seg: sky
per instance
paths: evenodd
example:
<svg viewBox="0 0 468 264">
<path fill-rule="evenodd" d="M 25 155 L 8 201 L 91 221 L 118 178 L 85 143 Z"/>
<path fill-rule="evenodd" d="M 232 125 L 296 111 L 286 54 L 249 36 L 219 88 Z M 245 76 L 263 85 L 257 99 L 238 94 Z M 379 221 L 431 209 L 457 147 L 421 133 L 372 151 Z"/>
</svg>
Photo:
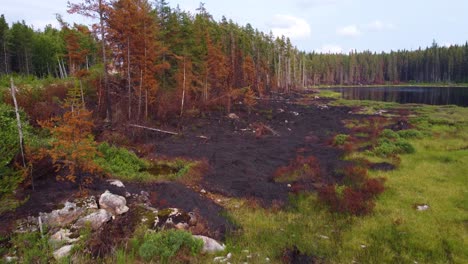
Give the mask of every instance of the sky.
<svg viewBox="0 0 468 264">
<path fill-rule="evenodd" d="M 411 50 L 430 46 L 434 40 L 440 45 L 464 44 L 468 39 L 468 0 L 302 0 L 237 0 L 233 1 L 209 0 L 202 0 L 208 12 L 218 21 L 224 16 L 240 25 L 245 25 L 249 23 L 254 27 L 266 33 L 272 32 L 276 36 L 286 35 L 300 50 L 330 53 L 346 53 L 351 50 L 379 52 L 402 49 Z M 66 21 L 83 23 L 87 24 L 92 21 L 82 19 L 79 15 L 70 15 L 66 13 L 67 0 L 0 0 L 0 14 L 4 14 L 7 21 L 11 22 L 23 20 L 29 25 L 33 25 L 35 29 L 41 29 L 48 24 L 57 25 L 55 17 L 56 13 L 62 14 Z M 183 10 L 195 13 L 201 0 L 166 0 L 173 7 L 178 6 Z"/>
</svg>

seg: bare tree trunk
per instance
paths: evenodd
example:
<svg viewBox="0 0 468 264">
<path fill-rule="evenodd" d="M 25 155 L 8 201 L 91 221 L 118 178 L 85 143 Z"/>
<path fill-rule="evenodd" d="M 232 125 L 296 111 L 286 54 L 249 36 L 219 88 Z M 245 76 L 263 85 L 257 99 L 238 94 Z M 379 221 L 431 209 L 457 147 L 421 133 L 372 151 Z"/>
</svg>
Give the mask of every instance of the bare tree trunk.
<svg viewBox="0 0 468 264">
<path fill-rule="evenodd" d="M 102 2 L 102 0 L 99 0 L 99 15 L 100 23 L 101 43 L 102 55 L 104 70 L 104 85 L 106 104 L 106 116 L 105 121 L 109 123 L 112 123 L 111 102 L 111 101 L 108 82 L 108 68 L 106 55 L 105 44 L 104 22 L 104 8 Z"/>
<path fill-rule="evenodd" d="M 85 105 L 84 94 L 82 85 L 82 81 L 80 78 L 79 82 L 80 86 L 80 90 L 81 96 L 83 107 L 85 107 Z"/>
<path fill-rule="evenodd" d="M 60 61 L 57 57 L 58 62 L 58 66 L 60 74 L 60 78 L 63 79 L 64 79 L 64 76 Z"/>
<path fill-rule="evenodd" d="M 127 72 L 128 90 L 128 118 L 130 121 L 131 117 L 131 98 L 132 100 L 131 91 L 131 82 L 130 65 L 131 61 L 130 60 L 130 46 L 129 37 L 127 37 Z"/>
<path fill-rule="evenodd" d="M 148 117 L 148 89 L 145 89 L 145 118 L 147 121 Z"/>
<path fill-rule="evenodd" d="M 183 87 L 181 103 L 181 109 L 180 116 L 182 116 L 183 115 L 184 107 L 185 94 L 186 86 L 186 66 L 185 55 L 183 58 Z"/>
<path fill-rule="evenodd" d="M 4 41 L 3 46 L 4 52 L 4 56 L 5 70 L 5 74 L 8 74 L 9 73 L 8 66 L 7 52 L 6 49 L 6 41 Z"/>
<path fill-rule="evenodd" d="M 142 97 L 143 81 L 143 71 L 144 70 L 140 69 L 140 82 L 139 91 L 138 108 L 138 120 L 140 120 L 141 116 Z"/>
<path fill-rule="evenodd" d="M 15 106 L 15 110 L 17 121 L 19 140 L 20 148 L 22 159 L 23 167 L 26 168 L 26 164 L 24 150 L 23 133 L 20 115 L 18 106 L 15 94 L 16 87 L 14 85 L 13 78 L 10 78 L 11 90 L 11 92 L 13 100 Z M 34 184 L 32 176 L 31 178 L 32 186 L 34 191 Z"/>
</svg>

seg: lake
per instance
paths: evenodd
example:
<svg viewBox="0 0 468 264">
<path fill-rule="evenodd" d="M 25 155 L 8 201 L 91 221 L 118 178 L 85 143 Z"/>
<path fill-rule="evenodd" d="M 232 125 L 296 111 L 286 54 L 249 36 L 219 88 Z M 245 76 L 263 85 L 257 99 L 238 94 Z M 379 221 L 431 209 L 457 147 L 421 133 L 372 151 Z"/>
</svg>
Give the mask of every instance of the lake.
<svg viewBox="0 0 468 264">
<path fill-rule="evenodd" d="M 332 88 L 322 88 L 325 90 L 330 90 L 341 93 L 343 99 L 360 100 L 368 100 L 403 103 L 403 104 L 410 103 L 436 105 L 456 105 L 466 107 L 468 107 L 468 87 L 336 87 Z"/>
</svg>

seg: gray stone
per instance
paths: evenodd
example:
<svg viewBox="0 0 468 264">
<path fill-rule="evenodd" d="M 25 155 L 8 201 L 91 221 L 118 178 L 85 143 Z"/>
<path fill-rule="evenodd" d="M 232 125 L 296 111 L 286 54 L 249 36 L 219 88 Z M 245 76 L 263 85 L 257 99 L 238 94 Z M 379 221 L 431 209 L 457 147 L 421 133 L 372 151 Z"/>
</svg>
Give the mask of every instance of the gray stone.
<svg viewBox="0 0 468 264">
<path fill-rule="evenodd" d="M 66 245 L 55 251 L 53 253 L 54 258 L 57 260 L 61 259 L 70 255 L 70 253 L 73 247 L 73 245 Z"/>
<path fill-rule="evenodd" d="M 77 219 L 84 213 L 84 209 L 79 207 L 74 203 L 66 202 L 63 208 L 58 210 L 55 210 L 50 213 L 41 213 L 39 214 L 42 219 L 42 221 L 45 225 L 52 226 L 57 226 L 61 227 L 73 223 Z"/>
<path fill-rule="evenodd" d="M 213 239 L 205 236 L 198 235 L 194 235 L 193 237 L 202 240 L 204 245 L 203 244 L 202 252 L 207 253 L 213 253 L 226 250 L 225 249 L 225 245 L 221 245 L 220 243 Z"/>
<path fill-rule="evenodd" d="M 115 215 L 119 215 L 127 212 L 129 209 L 126 205 L 126 201 L 125 197 L 113 194 L 108 191 L 106 191 L 100 196 L 99 203 L 100 207 L 107 210 L 113 214 Z"/>
<path fill-rule="evenodd" d="M 112 218 L 112 214 L 107 211 L 103 209 L 98 210 L 98 211 L 79 219 L 75 224 L 74 227 L 79 229 L 85 227 L 88 223 L 94 231 L 100 228 L 103 224 L 107 222 Z"/>
<path fill-rule="evenodd" d="M 79 240 L 78 238 L 73 239 L 69 237 L 72 235 L 72 234 L 70 230 L 66 229 L 61 229 L 58 231 L 50 237 L 49 242 L 53 244 L 59 244 L 64 242 L 67 243 L 73 243 Z"/>
</svg>

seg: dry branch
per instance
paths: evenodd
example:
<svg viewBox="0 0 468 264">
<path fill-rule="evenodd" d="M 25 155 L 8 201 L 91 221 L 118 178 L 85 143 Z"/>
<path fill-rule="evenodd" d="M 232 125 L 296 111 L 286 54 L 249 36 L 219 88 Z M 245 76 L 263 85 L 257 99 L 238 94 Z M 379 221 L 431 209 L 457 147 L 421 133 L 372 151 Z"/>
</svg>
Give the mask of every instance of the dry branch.
<svg viewBox="0 0 468 264">
<path fill-rule="evenodd" d="M 133 124 L 129 124 L 128 126 L 137 128 L 141 128 L 144 129 L 158 132 L 168 134 L 175 135 L 179 135 L 178 133 L 170 131 L 163 130 L 149 127 L 138 125 Z"/>
</svg>

